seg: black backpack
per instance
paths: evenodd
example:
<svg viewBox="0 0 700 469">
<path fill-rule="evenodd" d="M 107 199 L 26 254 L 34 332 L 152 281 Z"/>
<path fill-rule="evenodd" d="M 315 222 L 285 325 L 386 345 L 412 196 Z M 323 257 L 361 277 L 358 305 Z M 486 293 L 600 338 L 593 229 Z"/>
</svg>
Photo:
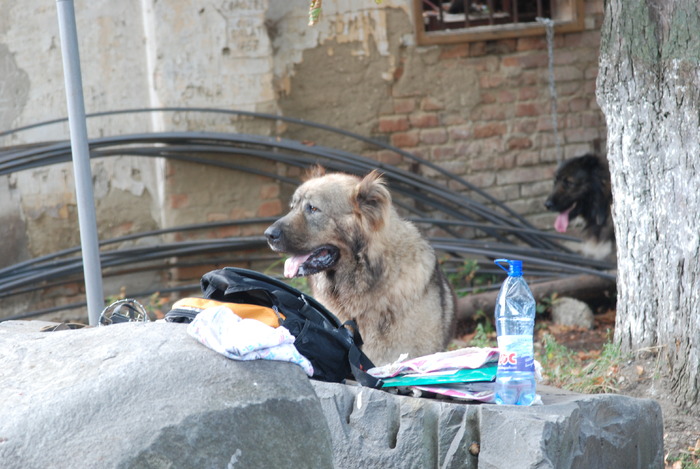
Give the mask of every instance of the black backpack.
<svg viewBox="0 0 700 469">
<path fill-rule="evenodd" d="M 295 338 L 294 344 L 298 351 L 312 363 L 314 370 L 313 379 L 330 382 L 342 382 L 346 379 L 353 379 L 365 386 L 378 388 L 382 385 L 381 381 L 365 372 L 374 366 L 367 356 L 360 350 L 362 340 L 359 329 L 354 321 L 342 322 L 315 299 L 281 281 L 262 273 L 241 268 L 227 267 L 205 273 L 201 280 L 201 288 L 205 298 L 223 302 L 252 304 L 278 309 L 286 318 L 280 322 Z M 166 320 L 178 320 L 171 318 L 166 316 Z"/>
</svg>

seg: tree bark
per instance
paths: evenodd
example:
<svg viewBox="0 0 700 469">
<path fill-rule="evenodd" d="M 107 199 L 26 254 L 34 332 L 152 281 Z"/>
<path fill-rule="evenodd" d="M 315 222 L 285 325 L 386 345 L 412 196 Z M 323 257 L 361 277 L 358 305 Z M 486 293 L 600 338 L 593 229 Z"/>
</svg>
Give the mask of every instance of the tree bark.
<svg viewBox="0 0 700 469">
<path fill-rule="evenodd" d="M 700 3 L 696 0 L 608 0 L 601 35 L 601 52 L 597 91 L 598 101 L 606 117 L 608 129 L 608 159 L 610 164 L 613 198 L 613 215 L 618 246 L 618 302 L 615 337 L 626 352 L 659 345 L 668 356 L 669 373 L 677 403 L 687 405 L 700 404 L 700 236 L 700 34 Z"/>
</svg>

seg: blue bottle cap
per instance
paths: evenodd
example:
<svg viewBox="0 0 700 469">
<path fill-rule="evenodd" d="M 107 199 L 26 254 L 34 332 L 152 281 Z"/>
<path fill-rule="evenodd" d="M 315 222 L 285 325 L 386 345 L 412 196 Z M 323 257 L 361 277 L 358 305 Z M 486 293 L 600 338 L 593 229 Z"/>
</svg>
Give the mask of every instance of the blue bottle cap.
<svg viewBox="0 0 700 469">
<path fill-rule="evenodd" d="M 520 260 L 497 259 L 493 262 L 509 274 L 509 276 L 513 276 L 515 277 L 522 276 L 522 261 Z M 506 269 L 501 263 L 508 263 L 508 268 Z"/>
</svg>

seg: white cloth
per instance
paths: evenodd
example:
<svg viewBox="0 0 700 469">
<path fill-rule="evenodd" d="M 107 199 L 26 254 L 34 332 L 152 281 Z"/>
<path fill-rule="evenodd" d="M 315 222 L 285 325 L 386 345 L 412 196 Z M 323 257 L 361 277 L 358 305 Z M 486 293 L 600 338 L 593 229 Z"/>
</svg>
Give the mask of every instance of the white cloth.
<svg viewBox="0 0 700 469">
<path fill-rule="evenodd" d="M 225 306 L 217 306 L 206 309 L 197 315 L 193 321 L 188 325 L 187 332 L 205 346 L 229 358 L 237 360 L 253 360 L 260 359 L 292 362 L 300 366 L 308 376 L 313 376 L 313 368 L 309 360 L 299 353 L 294 344 L 295 337 L 284 327 L 273 328 L 255 319 L 242 319 Z"/>
</svg>

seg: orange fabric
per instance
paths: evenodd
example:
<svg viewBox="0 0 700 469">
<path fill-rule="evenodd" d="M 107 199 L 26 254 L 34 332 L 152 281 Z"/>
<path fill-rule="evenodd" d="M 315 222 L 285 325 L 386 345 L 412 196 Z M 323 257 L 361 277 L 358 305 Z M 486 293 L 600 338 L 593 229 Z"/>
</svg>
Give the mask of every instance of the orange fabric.
<svg viewBox="0 0 700 469">
<path fill-rule="evenodd" d="M 262 322 L 266 325 L 277 328 L 280 324 L 280 320 L 286 318 L 283 314 L 277 313 L 271 308 L 257 305 L 222 302 L 214 300 L 201 298 L 188 297 L 177 301 L 173 304 L 172 309 L 182 309 L 200 312 L 208 308 L 218 306 L 225 306 L 240 317 L 250 319 L 255 319 Z"/>
</svg>

